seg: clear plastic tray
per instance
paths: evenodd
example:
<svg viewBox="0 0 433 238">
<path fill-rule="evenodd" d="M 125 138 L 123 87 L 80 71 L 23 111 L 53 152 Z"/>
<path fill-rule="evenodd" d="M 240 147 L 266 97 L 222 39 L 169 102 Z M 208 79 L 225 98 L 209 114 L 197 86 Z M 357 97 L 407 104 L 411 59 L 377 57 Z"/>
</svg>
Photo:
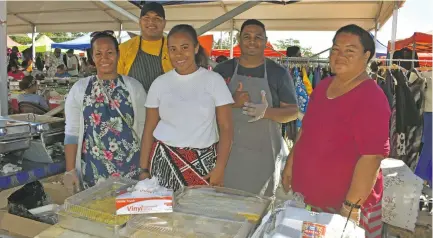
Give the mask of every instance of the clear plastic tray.
<svg viewBox="0 0 433 238">
<path fill-rule="evenodd" d="M 197 186 L 185 187 L 179 190 L 175 193 L 174 210 L 176 212 L 188 213 L 197 215 L 231 220 L 246 219 L 250 222 L 257 224 L 261 219 L 267 210 L 271 202 L 270 198 L 232 189 L 221 187 Z"/>
<path fill-rule="evenodd" d="M 136 185 L 137 181 L 124 178 L 109 178 L 109 179 L 84 191 L 67 198 L 62 208 L 58 211 L 59 217 L 59 225 L 65 228 L 93 235 L 101 236 L 99 228 L 105 228 L 111 235 L 107 237 L 113 237 L 113 232 L 115 233 L 123 226 L 124 226 L 131 216 L 125 215 L 116 215 L 115 197 L 120 193 L 124 191 L 129 187 Z M 86 221 L 88 225 L 84 225 Z M 95 235 L 95 230 L 98 232 Z"/>
<path fill-rule="evenodd" d="M 245 219 L 233 221 L 234 220 L 226 220 L 175 212 L 174 213 L 146 215 L 136 216 L 127 223 L 126 231 L 126 237 L 137 238 L 244 238 L 248 236 L 254 226 L 246 221 Z"/>
</svg>

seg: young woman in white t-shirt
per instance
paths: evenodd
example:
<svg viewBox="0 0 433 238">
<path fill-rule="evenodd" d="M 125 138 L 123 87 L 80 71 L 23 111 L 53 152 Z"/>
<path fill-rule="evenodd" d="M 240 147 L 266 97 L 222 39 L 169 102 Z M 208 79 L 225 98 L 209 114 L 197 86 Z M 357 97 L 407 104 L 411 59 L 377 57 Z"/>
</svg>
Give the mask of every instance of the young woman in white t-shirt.
<svg viewBox="0 0 433 238">
<path fill-rule="evenodd" d="M 168 45 L 170 59 L 174 69 L 159 77 L 154 81 L 149 90 L 146 102 L 146 120 L 143 135 L 140 163 L 141 169 L 140 179 L 156 176 L 162 186 L 176 190 L 184 186 L 199 185 L 208 185 L 223 186 L 224 176 L 224 171 L 229 155 L 233 138 L 233 132 L 231 108 L 233 101 L 232 96 L 222 77 L 218 74 L 206 69 L 208 59 L 197 38 L 197 34 L 191 25 L 176 25 L 168 35 Z"/>
</svg>

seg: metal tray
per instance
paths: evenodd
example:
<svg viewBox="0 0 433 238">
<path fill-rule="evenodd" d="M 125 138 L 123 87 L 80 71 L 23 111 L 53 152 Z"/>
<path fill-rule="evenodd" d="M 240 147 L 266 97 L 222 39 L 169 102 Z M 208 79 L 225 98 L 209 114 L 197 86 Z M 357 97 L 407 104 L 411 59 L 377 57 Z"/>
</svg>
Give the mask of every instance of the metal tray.
<svg viewBox="0 0 433 238">
<path fill-rule="evenodd" d="M 39 134 L 45 132 L 51 132 L 64 131 L 65 127 L 65 119 L 63 118 L 59 118 L 50 116 L 38 115 L 31 113 L 26 113 L 22 114 L 19 114 L 9 115 L 9 118 L 16 121 L 30 123 L 31 127 L 31 130 L 32 134 Z"/>
<path fill-rule="evenodd" d="M 237 221 L 231 220 L 218 219 L 202 216 L 172 212 L 174 213 L 154 214 L 136 216 L 127 223 L 126 230 L 127 230 L 126 235 L 132 238 L 246 238 L 254 227 L 244 219 L 236 220 Z"/>
<path fill-rule="evenodd" d="M 122 178 L 109 178 L 109 179 L 66 199 L 62 209 L 58 214 L 69 222 L 60 222 L 60 225 L 65 228 L 93 235 L 101 236 L 100 233 L 100 229 L 104 228 L 106 230 L 105 234 L 109 234 L 112 236 L 103 236 L 109 238 L 110 238 L 118 234 L 118 232 L 132 216 L 128 216 L 116 215 L 115 196 L 116 198 L 118 192 L 136 184 L 138 181 Z M 83 220 L 87 222 L 92 222 L 87 225 L 83 225 Z"/>
<path fill-rule="evenodd" d="M 26 137 L 30 137 L 31 129 L 29 123 L 10 120 L 4 118 L 0 118 L 2 127 L 0 127 L 0 141 L 16 139 L 21 139 Z"/>
<path fill-rule="evenodd" d="M 221 187 L 196 186 L 180 188 L 175 194 L 174 205 L 174 211 L 222 219 L 237 220 L 241 218 L 245 219 L 254 224 L 259 223 L 262 217 L 270 206 L 271 202 L 270 198 L 253 194 L 238 190 Z"/>
<path fill-rule="evenodd" d="M 16 139 L 12 140 L 0 141 L 0 154 L 3 154 L 16 151 L 25 150 L 29 148 L 31 139 L 30 137 L 26 138 Z"/>
</svg>

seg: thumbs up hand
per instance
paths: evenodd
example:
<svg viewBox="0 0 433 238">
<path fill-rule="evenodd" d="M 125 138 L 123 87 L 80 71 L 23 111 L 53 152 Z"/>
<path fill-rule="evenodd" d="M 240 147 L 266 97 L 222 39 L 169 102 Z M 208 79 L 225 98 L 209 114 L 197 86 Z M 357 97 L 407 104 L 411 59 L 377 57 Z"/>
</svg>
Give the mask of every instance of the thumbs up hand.
<svg viewBox="0 0 433 238">
<path fill-rule="evenodd" d="M 263 118 L 265 114 L 268 107 L 268 103 L 266 97 L 266 93 L 263 89 L 261 92 L 262 100 L 261 104 L 257 104 L 251 103 L 248 102 L 244 104 L 243 110 L 243 114 L 253 117 L 252 119 L 247 122 L 254 122 L 259 120 Z"/>
<path fill-rule="evenodd" d="M 241 81 L 238 86 L 238 87 L 233 95 L 233 99 L 235 103 L 234 103 L 233 107 L 237 108 L 241 108 L 245 105 L 244 104 L 250 101 L 249 93 L 245 91 L 243 91 L 243 86 Z"/>
</svg>

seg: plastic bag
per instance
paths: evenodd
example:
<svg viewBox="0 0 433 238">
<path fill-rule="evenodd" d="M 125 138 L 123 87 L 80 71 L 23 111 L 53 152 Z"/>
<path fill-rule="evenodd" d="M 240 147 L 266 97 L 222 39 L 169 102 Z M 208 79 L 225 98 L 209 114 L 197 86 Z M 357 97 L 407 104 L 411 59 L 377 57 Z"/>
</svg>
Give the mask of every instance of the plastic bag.
<svg viewBox="0 0 433 238">
<path fill-rule="evenodd" d="M 43 216 L 42 217 L 36 216 L 29 212 L 29 210 L 46 205 L 50 204 L 51 200 L 47 194 L 46 194 L 42 185 L 39 181 L 35 181 L 27 184 L 18 190 L 11 194 L 8 198 L 8 212 L 11 214 L 30 219 L 50 224 L 55 224 L 57 221 L 57 219 L 53 219 L 53 217 L 49 217 Z"/>
</svg>

